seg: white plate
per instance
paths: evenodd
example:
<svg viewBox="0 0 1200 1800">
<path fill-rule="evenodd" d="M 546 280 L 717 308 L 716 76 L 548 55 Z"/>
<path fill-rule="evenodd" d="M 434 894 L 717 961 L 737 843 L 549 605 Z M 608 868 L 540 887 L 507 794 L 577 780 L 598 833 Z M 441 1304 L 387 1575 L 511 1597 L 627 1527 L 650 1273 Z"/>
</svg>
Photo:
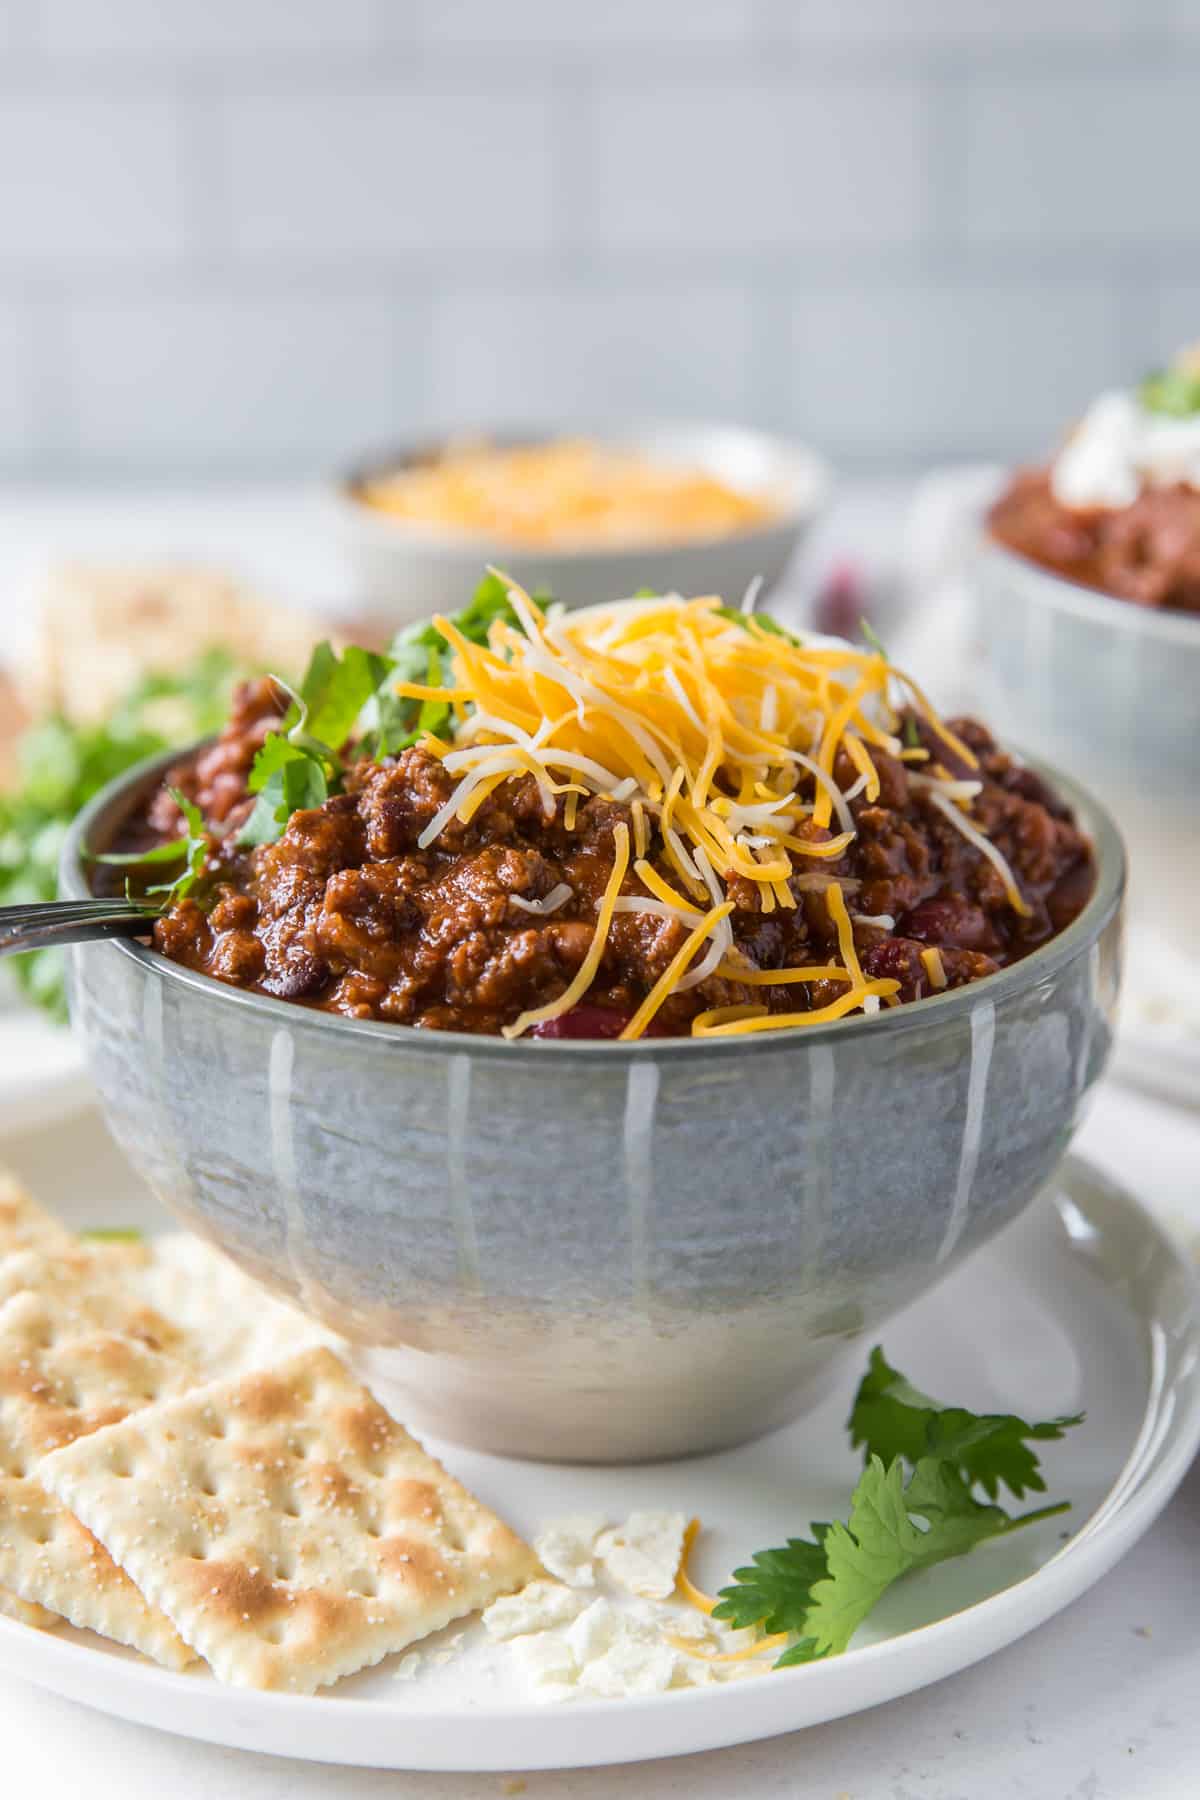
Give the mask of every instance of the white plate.
<svg viewBox="0 0 1200 1800">
<path fill-rule="evenodd" d="M 8 995 L 0 995 L 0 1135 L 34 1129 L 78 1112 L 95 1098 L 74 1035 L 19 999 L 8 1002 Z"/>
<path fill-rule="evenodd" d="M 1181 1104 L 1200 1107 L 1200 970 L 1145 932 L 1134 929 L 1129 934 L 1119 1027 L 1115 1043 L 1112 1073 L 1120 1079 Z"/>
<path fill-rule="evenodd" d="M 1189 1261 L 1136 1201 L 1077 1161 L 1030 1214 L 884 1334 L 890 1356 L 920 1383 L 976 1407 L 1042 1415 L 1086 1408 L 1087 1423 L 1043 1449 L 1050 1498 L 1071 1497 L 1075 1511 L 897 1586 L 853 1649 L 841 1658 L 734 1684 L 622 1702 L 592 1700 L 540 1707 L 508 1685 L 509 1659 L 473 1625 L 458 1653 L 408 1683 L 395 1679 L 397 1658 L 314 1699 L 223 1688 L 206 1676 L 168 1674 L 80 1632 L 41 1633 L 0 1619 L 0 1668 L 121 1717 L 224 1745 L 337 1763 L 399 1768 L 495 1770 L 595 1765 L 681 1754 L 762 1738 L 873 1706 L 960 1670 L 1040 1624 L 1098 1580 L 1150 1525 L 1183 1476 L 1200 1440 L 1200 1293 Z M 843 1510 L 857 1467 L 842 1426 L 865 1344 L 827 1404 L 805 1421 L 738 1452 L 628 1471 L 529 1466 L 446 1448 L 450 1467 L 526 1532 L 553 1514 L 585 1507 L 619 1517 L 635 1506 L 666 1504 L 700 1514 L 706 1527 L 695 1573 L 710 1588 L 749 1553 Z"/>
</svg>

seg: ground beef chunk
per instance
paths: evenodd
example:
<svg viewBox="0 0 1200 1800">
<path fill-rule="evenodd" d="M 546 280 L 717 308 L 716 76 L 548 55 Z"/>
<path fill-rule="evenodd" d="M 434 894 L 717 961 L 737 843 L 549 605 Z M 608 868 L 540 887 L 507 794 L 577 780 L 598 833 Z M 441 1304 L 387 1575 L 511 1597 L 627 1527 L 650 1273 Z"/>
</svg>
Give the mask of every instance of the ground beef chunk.
<svg viewBox="0 0 1200 1800">
<path fill-rule="evenodd" d="M 355 765 L 342 792 L 317 809 L 295 813 L 276 844 L 239 850 L 236 833 L 250 802 L 244 786 L 257 746 L 279 717 L 279 695 L 268 682 L 242 688 L 233 720 L 217 744 L 168 778 L 203 807 L 215 838 L 207 884 L 156 922 L 155 943 L 168 956 L 225 981 L 349 1016 L 489 1034 L 563 994 L 589 953 L 601 898 L 612 871 L 616 826 L 633 827 L 628 807 L 597 797 L 582 803 L 568 832 L 561 796 L 550 813 L 533 778 L 510 781 L 491 793 L 468 822 L 452 821 L 426 846 L 420 840 L 453 791 L 454 778 L 436 758 L 415 747 L 386 762 Z M 1095 879 L 1090 849 L 1063 805 L 1036 776 L 1000 751 L 982 725 L 958 720 L 951 727 L 978 760 L 978 769 L 915 716 L 904 728 L 929 752 L 924 765 L 983 780 L 972 814 L 1008 859 L 1030 909 L 1027 917 L 1014 911 L 997 870 L 935 807 L 903 761 L 878 754 L 879 793 L 852 800 L 855 840 L 834 860 L 792 852 L 791 906 L 762 912 L 758 887 L 743 878 L 729 881 L 734 949 L 724 968 L 666 1001 L 654 1024 L 655 1033 L 686 1033 L 698 1011 L 753 1001 L 783 1013 L 817 1009 L 845 992 L 842 981 L 768 985 L 738 980 L 738 970 L 762 971 L 841 960 L 825 890 L 836 879 L 851 912 L 857 953 L 868 976 L 898 980 L 904 1002 L 934 991 L 927 952 L 936 948 L 947 986 L 971 982 L 1023 956 L 1069 923 L 1085 903 Z M 689 927 L 669 915 L 617 912 L 587 998 L 573 1013 L 543 1029 L 546 1036 L 616 1036 L 683 945 Z M 137 842 L 178 832 L 175 804 L 160 792 L 130 832 Z M 801 826 L 801 839 L 827 843 L 840 827 Z M 858 771 L 842 756 L 834 771 L 842 788 L 853 787 Z M 650 858 L 672 887 L 680 881 L 652 843 Z M 570 897 L 546 914 L 537 905 L 565 885 Z M 645 891 L 631 872 L 624 893 Z"/>
<path fill-rule="evenodd" d="M 1144 489 L 1129 506 L 1117 509 L 1065 507 L 1055 496 L 1047 470 L 1020 470 L 988 515 L 991 534 L 1007 547 L 1069 579 L 1145 606 L 1200 613 L 1200 491 L 1183 484 Z"/>
</svg>

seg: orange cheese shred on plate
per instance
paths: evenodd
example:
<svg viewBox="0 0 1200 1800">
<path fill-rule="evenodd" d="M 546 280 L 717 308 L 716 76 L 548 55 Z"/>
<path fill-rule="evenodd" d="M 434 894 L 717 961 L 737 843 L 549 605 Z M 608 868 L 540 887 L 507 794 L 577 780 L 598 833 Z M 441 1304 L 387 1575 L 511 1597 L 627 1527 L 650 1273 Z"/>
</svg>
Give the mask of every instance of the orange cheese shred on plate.
<svg viewBox="0 0 1200 1800">
<path fill-rule="evenodd" d="M 698 1645 L 696 1641 L 681 1633 L 668 1635 L 667 1641 L 675 1648 L 706 1661 L 725 1663 L 745 1661 L 786 1645 L 790 1635 L 786 1633 L 759 1636 L 743 1647 L 733 1651 L 717 1652 Z M 688 1568 L 690 1555 L 700 1531 L 700 1519 L 692 1518 L 685 1531 L 683 1549 L 676 1579 L 676 1591 L 700 1612 L 711 1618 L 718 1603 L 717 1599 L 697 1587 L 691 1580 Z"/>
<path fill-rule="evenodd" d="M 754 1005 L 703 1009 L 691 1028 L 698 1037 L 726 1036 L 818 1024 L 893 1001 L 899 985 L 865 978 L 844 896 L 833 868 L 857 836 L 851 798 L 877 799 L 880 782 L 872 750 L 900 758 L 915 754 L 898 739 L 900 701 L 908 695 L 926 734 L 971 767 L 975 756 L 936 716 L 921 690 L 880 652 L 829 639 L 784 635 L 751 616 L 731 614 L 716 597 L 653 596 L 573 611 L 539 607 L 516 584 L 506 583 L 514 618 L 494 620 L 486 646 L 468 641 L 447 619 L 433 621 L 448 646 L 454 717 L 451 739 L 425 738 L 423 746 L 454 778 L 453 792 L 418 841 L 426 848 L 452 819 L 466 820 L 503 781 L 533 775 L 548 810 L 565 794 L 564 826 L 575 830 L 581 796 L 601 795 L 629 807 L 633 827 L 615 827 L 616 862 L 600 903 L 588 956 L 562 995 L 504 1029 L 509 1038 L 567 1011 L 585 995 L 600 969 L 616 912 L 657 909 L 690 928 L 688 937 L 621 1035 L 640 1037 L 670 995 L 715 974 L 754 986 L 841 979 L 846 992 L 813 1011 L 769 1013 Z M 841 962 L 778 970 L 739 970 L 732 961 L 730 882 L 753 884 L 760 912 L 794 907 L 822 865 L 831 871 L 824 895 Z M 1002 852 L 968 816 L 978 783 L 956 779 L 936 762 L 919 778 L 926 797 L 997 869 L 1014 910 L 1029 910 Z M 670 877 L 665 879 L 650 859 L 653 841 Z M 435 692 L 409 683 L 414 699 Z"/>
</svg>

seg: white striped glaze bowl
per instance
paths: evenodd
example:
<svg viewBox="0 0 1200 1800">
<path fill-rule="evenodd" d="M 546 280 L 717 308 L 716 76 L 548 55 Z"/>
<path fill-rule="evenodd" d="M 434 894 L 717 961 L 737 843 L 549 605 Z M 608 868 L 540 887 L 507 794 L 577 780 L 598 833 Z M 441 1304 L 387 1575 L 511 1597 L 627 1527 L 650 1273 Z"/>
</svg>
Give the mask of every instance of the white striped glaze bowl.
<svg viewBox="0 0 1200 1800">
<path fill-rule="evenodd" d="M 182 968 L 137 943 L 99 942 L 72 951 L 71 1014 L 114 1134 L 169 1208 L 265 1283 L 346 1334 L 412 1426 L 495 1452 L 556 1460 L 629 1461 L 711 1450 L 752 1437 L 801 1413 L 823 1389 L 836 1356 L 916 1297 L 1023 1210 L 1056 1166 L 1108 1053 L 1119 978 L 1123 850 L 1108 817 L 1071 784 L 1059 783 L 1095 840 L 1100 879 L 1085 912 L 1053 942 L 987 981 L 869 1018 L 737 1039 L 519 1043 L 354 1021 L 238 990 Z M 64 895 L 87 891 L 83 847 L 103 848 L 162 773 L 161 761 L 117 781 L 81 814 L 63 850 Z"/>
<path fill-rule="evenodd" d="M 1166 948 L 1200 966 L 1200 617 L 1152 609 L 1072 583 L 998 544 L 983 532 L 969 570 L 975 630 L 986 663 L 986 713 L 1004 733 L 1104 795 L 1125 841 L 1129 863 L 1129 923 L 1148 927 Z"/>
</svg>

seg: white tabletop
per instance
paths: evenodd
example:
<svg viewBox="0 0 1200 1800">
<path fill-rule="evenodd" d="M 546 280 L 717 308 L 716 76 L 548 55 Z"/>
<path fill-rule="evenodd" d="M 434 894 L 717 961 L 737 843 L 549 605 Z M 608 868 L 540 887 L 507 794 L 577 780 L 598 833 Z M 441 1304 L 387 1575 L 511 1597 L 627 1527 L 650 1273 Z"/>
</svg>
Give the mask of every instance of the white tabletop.
<svg viewBox="0 0 1200 1800">
<path fill-rule="evenodd" d="M 1195 1571 L 1200 1565 L 1200 1469 L 1194 1471 L 1156 1528 L 1100 1586 L 1060 1617 L 1005 1652 L 934 1688 L 850 1719 L 754 1746 L 633 1768 L 525 1776 L 530 1800 L 734 1800 L 753 1792 L 758 1800 L 1061 1800 L 1173 1800 L 1197 1790 L 1189 1771 L 1200 1767 L 1200 1642 L 1195 1621 Z M 518 1789 L 503 1776 L 412 1775 L 332 1768 L 217 1749 L 118 1722 L 12 1680 L 0 1680 L 0 1793 L 114 1800 L 295 1800 L 335 1794 L 343 1800 L 495 1800 Z M 161 551 L 181 541 L 172 520 L 186 522 L 182 547 L 194 553 L 209 542 L 229 557 L 244 544 L 256 574 L 285 567 L 304 508 L 298 496 L 275 493 L 260 507 L 253 496 L 176 497 L 121 505 L 53 496 L 0 500 L 0 582 L 31 571 L 49 548 Z M 1200 1239 L 1200 1118 L 1107 1082 L 1101 1087 L 1075 1147 L 1134 1189 L 1170 1223 Z M 54 1158 L 75 1154 L 96 1180 L 95 1127 L 84 1120 L 55 1133 Z M 42 1150 L 33 1138 L 0 1145 L 34 1179 Z M 337 565 L 325 558 L 320 579 L 336 590 Z M 99 1178 L 120 1179 L 114 1163 Z"/>
</svg>

